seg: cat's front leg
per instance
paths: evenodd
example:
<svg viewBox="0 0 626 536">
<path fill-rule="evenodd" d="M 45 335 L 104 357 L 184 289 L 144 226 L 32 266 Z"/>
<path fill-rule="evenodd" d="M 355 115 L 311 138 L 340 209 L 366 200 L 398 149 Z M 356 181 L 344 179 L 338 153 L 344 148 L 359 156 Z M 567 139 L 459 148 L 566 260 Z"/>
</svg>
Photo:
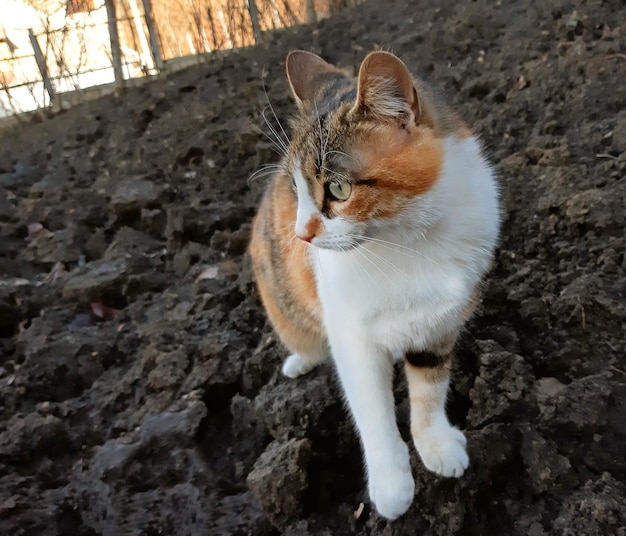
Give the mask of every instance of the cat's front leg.
<svg viewBox="0 0 626 536">
<path fill-rule="evenodd" d="M 466 449 L 466 440 L 462 432 L 450 424 L 445 411 L 445 404 L 449 383 L 451 358 L 449 353 L 440 354 L 429 352 L 415 352 L 405 353 L 405 369 L 408 383 L 411 412 L 411 431 L 417 451 L 427 469 L 446 477 L 460 477 L 470 464 Z"/>
<path fill-rule="evenodd" d="M 411 471 L 408 448 L 398 432 L 392 387 L 393 365 L 390 356 L 368 343 L 367 335 L 343 326 L 336 334 L 329 334 L 332 352 L 347 400 L 358 430 L 363 448 L 368 477 L 368 485 L 370 497 L 380 515 L 389 519 L 396 519 L 407 511 L 413 501 L 415 484 Z"/>
</svg>

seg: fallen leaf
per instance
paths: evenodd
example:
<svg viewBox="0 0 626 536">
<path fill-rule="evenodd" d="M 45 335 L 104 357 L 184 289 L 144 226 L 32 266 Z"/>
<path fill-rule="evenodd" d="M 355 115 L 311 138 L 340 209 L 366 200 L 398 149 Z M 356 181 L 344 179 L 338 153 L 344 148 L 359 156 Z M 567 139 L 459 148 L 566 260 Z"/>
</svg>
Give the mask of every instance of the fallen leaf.
<svg viewBox="0 0 626 536">
<path fill-rule="evenodd" d="M 91 302 L 91 308 L 94 315 L 104 320 L 109 321 L 114 319 L 115 313 L 115 309 L 111 307 L 105 305 L 99 302 Z"/>
<path fill-rule="evenodd" d="M 55 282 L 59 276 L 67 272 L 65 265 L 61 262 L 57 262 L 52 268 L 50 272 L 45 276 L 43 281 L 47 283 Z"/>
<path fill-rule="evenodd" d="M 361 502 L 358 507 L 356 511 L 353 512 L 353 514 L 354 518 L 358 520 L 361 516 L 363 512 L 364 508 L 364 504 L 365 503 Z"/>
<path fill-rule="evenodd" d="M 22 278 L 10 278 L 12 279 L 0 280 L 0 286 L 7 286 L 14 287 L 21 286 L 30 285 L 31 283 L 28 279 Z"/>
<path fill-rule="evenodd" d="M 207 267 L 196 277 L 195 281 L 198 282 L 202 280 L 210 279 L 214 279 L 218 278 L 219 273 L 219 269 L 217 265 L 212 265 Z"/>
<path fill-rule="evenodd" d="M 30 223 L 27 227 L 28 232 L 27 241 L 33 241 L 39 238 L 48 234 L 50 232 L 40 223 Z"/>
</svg>

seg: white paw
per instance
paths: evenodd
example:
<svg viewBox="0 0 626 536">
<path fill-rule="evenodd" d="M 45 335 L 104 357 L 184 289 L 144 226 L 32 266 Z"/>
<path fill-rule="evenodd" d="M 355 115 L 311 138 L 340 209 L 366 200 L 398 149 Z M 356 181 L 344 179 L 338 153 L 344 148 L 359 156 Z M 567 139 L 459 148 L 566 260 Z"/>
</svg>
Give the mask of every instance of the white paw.
<svg viewBox="0 0 626 536">
<path fill-rule="evenodd" d="M 440 475 L 447 477 L 461 477 L 469 464 L 469 458 L 466 452 L 466 439 L 462 432 L 454 427 L 447 425 L 445 426 L 434 426 L 421 432 L 419 437 L 415 439 L 416 448 L 426 468 Z"/>
<path fill-rule="evenodd" d="M 389 465 L 378 465 L 375 469 L 370 467 L 369 478 L 369 490 L 370 498 L 374 504 L 379 515 L 390 520 L 395 520 L 406 512 L 413 502 L 415 485 L 410 466 L 408 450 L 403 442 L 404 452 Z"/>
<path fill-rule="evenodd" d="M 284 375 L 290 378 L 295 378 L 307 373 L 317 366 L 318 362 L 305 359 L 300 354 L 292 354 L 285 359 L 281 370 Z"/>
</svg>

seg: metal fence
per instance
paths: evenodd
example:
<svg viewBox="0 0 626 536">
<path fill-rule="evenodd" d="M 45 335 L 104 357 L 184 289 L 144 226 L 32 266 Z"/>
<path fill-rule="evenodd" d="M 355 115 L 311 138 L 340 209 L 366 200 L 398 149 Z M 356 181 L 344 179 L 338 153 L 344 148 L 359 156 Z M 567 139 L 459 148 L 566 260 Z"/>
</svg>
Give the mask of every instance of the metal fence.
<svg viewBox="0 0 626 536">
<path fill-rule="evenodd" d="M 312 21 L 328 16 L 345 7 L 356 4 L 361 0 L 57 0 L 57 10 L 42 11 L 42 3 L 37 0 L 11 0 L 14 5 L 23 4 L 33 20 L 31 28 L 0 29 L 0 117 L 58 105 L 64 95 L 107 84 L 120 89 L 127 80 L 157 73 L 173 67 L 180 57 L 192 57 L 221 49 L 246 46 L 263 41 L 267 32 L 279 28 Z M 31 22 L 25 19 L 21 25 Z"/>
</svg>

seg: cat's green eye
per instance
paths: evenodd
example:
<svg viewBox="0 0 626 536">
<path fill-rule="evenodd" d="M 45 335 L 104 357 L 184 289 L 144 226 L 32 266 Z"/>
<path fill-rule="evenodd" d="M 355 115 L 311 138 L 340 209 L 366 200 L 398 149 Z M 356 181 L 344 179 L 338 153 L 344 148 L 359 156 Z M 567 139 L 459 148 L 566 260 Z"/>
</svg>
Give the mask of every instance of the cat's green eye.
<svg viewBox="0 0 626 536">
<path fill-rule="evenodd" d="M 337 200 L 341 201 L 345 201 L 349 198 L 351 194 L 352 186 L 349 182 L 341 181 L 330 181 L 328 184 L 328 190 L 331 195 Z"/>
</svg>

